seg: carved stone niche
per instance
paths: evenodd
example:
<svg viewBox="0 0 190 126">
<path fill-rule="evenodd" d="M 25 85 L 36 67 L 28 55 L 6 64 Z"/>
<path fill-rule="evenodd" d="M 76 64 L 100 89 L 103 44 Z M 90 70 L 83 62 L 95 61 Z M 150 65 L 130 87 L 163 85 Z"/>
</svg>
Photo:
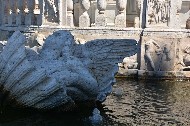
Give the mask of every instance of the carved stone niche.
<svg viewBox="0 0 190 126">
<path fill-rule="evenodd" d="M 155 37 L 155 38 L 150 39 L 150 37 L 143 37 L 142 41 L 141 50 L 141 70 L 152 71 L 172 71 L 174 70 L 175 60 L 175 50 L 176 40 L 174 39 L 167 38 L 163 38 L 163 39 Z"/>
</svg>

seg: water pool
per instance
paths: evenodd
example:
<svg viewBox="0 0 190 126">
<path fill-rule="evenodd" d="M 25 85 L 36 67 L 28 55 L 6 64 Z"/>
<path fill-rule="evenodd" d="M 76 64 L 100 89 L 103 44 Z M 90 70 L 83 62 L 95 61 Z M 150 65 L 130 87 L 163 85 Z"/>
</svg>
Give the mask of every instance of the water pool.
<svg viewBox="0 0 190 126">
<path fill-rule="evenodd" d="M 99 106 L 99 109 L 103 118 L 102 126 L 164 126 L 179 126 L 183 125 L 186 126 L 190 125 L 190 82 L 183 82 L 149 81 L 137 81 L 117 80 L 117 82 L 113 88 L 113 92 L 101 106 Z M 88 126 L 92 125 L 88 119 L 91 114 L 91 109 L 86 110 L 84 109 L 81 111 L 69 113 L 56 113 L 46 112 L 46 113 L 21 110 L 10 109 L 6 108 L 1 108 L 0 115 L 0 126 L 11 126 L 9 125 L 18 126 L 67 126 Z"/>
</svg>

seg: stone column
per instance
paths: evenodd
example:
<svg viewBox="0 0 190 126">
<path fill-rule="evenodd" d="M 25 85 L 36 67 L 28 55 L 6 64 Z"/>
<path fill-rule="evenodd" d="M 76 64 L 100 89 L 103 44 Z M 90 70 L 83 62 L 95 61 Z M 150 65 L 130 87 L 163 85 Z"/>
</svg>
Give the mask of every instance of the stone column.
<svg viewBox="0 0 190 126">
<path fill-rule="evenodd" d="M 25 23 L 25 11 L 24 10 L 26 6 L 26 4 L 25 0 L 19 0 L 17 1 L 18 3 L 17 2 L 18 10 L 18 15 L 16 20 L 16 24 L 19 25 L 24 25 Z"/>
<path fill-rule="evenodd" d="M 95 25 L 98 27 L 105 27 L 107 24 L 107 20 L 105 14 L 105 12 L 107 4 L 106 0 L 97 0 L 97 7 L 99 11 L 99 13 L 96 18 L 95 21 Z"/>
<path fill-rule="evenodd" d="M 27 7 L 25 11 L 26 13 L 25 20 L 25 24 L 28 25 L 33 25 L 34 21 L 34 15 L 35 1 L 33 0 L 27 0 L 27 5 L 26 3 Z"/>
<path fill-rule="evenodd" d="M 127 2 L 127 0 L 116 0 L 116 5 L 118 12 L 118 14 L 115 19 L 115 26 L 118 27 L 123 27 L 121 28 L 126 27 L 126 16 L 124 12 L 126 8 Z"/>
<path fill-rule="evenodd" d="M 67 24 L 67 1 L 69 0 L 60 0 L 59 3 L 59 24 L 62 26 L 66 26 Z"/>
<path fill-rule="evenodd" d="M 90 6 L 90 1 L 88 0 L 80 0 L 81 4 L 81 8 L 83 12 L 81 16 L 79 18 L 79 27 L 90 27 L 90 18 L 87 12 L 89 10 Z"/>
<path fill-rule="evenodd" d="M 73 27 L 74 26 L 73 17 L 73 11 L 74 5 L 73 4 L 73 0 L 68 0 L 67 3 L 67 26 Z"/>
</svg>

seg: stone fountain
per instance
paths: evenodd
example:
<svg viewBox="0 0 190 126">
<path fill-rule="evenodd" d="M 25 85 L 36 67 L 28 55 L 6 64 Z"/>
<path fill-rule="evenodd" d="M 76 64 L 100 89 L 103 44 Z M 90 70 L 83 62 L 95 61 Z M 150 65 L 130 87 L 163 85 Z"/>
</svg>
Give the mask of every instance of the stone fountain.
<svg viewBox="0 0 190 126">
<path fill-rule="evenodd" d="M 118 69 L 117 63 L 121 62 L 124 57 L 131 56 L 137 53 L 137 42 L 132 39 L 105 39 L 93 40 L 83 44 L 77 44 L 74 39 L 74 36 L 69 31 L 61 30 L 55 32 L 47 38 L 42 46 L 30 48 L 25 46 L 26 42 L 26 37 L 21 32 L 17 31 L 11 36 L 7 42 L 1 44 L 2 46 L 0 56 L 0 82 L 3 92 L 8 93 L 7 98 L 16 106 L 46 110 L 63 106 L 69 103 L 93 101 L 98 101 L 103 102 L 108 94 L 111 93 L 113 83 L 115 82 L 114 76 Z"/>
</svg>

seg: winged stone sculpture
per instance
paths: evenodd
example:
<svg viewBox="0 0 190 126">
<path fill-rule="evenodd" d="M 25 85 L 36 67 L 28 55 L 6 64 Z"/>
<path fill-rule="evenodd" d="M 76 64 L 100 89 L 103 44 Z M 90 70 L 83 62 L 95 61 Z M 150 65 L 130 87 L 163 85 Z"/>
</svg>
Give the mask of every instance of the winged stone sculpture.
<svg viewBox="0 0 190 126">
<path fill-rule="evenodd" d="M 103 102 L 111 91 L 113 83 L 115 82 L 114 76 L 118 69 L 117 63 L 122 62 L 123 58 L 133 55 L 137 52 L 137 43 L 135 40 L 125 39 L 103 39 L 90 41 L 84 44 L 76 44 L 73 35 L 68 31 L 61 30 L 55 32 L 46 39 L 44 44 L 39 51 L 25 47 L 26 38 L 23 34 L 17 31 L 12 35 L 1 52 L 0 57 L 0 84 L 3 88 L 3 92 L 8 92 L 8 98 L 13 101 L 14 104 L 25 107 L 40 109 L 45 109 L 45 110 L 63 106 L 68 103 L 75 102 L 98 101 Z"/>
</svg>

